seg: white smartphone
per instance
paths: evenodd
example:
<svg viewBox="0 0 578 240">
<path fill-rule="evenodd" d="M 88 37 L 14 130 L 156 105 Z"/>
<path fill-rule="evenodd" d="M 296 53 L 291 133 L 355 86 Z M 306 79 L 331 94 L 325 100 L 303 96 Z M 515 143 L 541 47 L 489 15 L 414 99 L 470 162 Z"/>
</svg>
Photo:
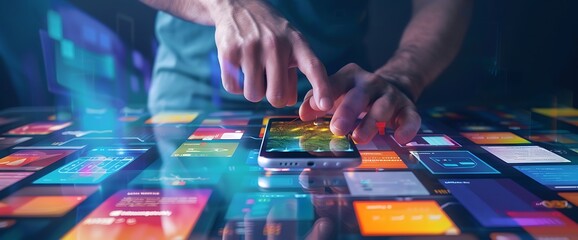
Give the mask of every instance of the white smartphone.
<svg viewBox="0 0 578 240">
<path fill-rule="evenodd" d="M 268 168 L 293 168 L 297 169 L 308 168 L 316 169 L 327 168 L 349 168 L 358 166 L 361 162 L 361 157 L 355 145 L 349 136 L 337 136 L 332 133 L 329 128 L 330 119 L 326 118 L 310 122 L 303 122 L 297 117 L 293 118 L 272 118 L 269 120 L 261 146 L 258 162 L 261 167 Z"/>
</svg>

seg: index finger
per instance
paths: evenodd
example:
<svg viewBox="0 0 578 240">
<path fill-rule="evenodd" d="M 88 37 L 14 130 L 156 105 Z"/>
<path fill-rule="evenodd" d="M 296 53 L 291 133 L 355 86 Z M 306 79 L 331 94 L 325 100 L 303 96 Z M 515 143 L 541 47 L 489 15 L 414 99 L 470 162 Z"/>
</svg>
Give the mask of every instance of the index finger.
<svg viewBox="0 0 578 240">
<path fill-rule="evenodd" d="M 301 39 L 297 39 L 293 45 L 293 57 L 298 68 L 307 78 L 311 84 L 313 89 L 313 96 L 316 103 L 322 111 L 329 111 L 333 106 L 332 95 L 326 70 L 322 63 L 310 49 L 308 45 Z"/>
</svg>

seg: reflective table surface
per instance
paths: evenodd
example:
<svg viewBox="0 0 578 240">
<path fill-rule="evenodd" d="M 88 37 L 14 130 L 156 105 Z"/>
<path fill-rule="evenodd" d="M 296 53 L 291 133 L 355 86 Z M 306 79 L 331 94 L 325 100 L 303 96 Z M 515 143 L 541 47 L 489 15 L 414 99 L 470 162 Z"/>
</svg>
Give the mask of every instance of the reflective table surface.
<svg viewBox="0 0 578 240">
<path fill-rule="evenodd" d="M 410 143 L 401 146 L 391 136 L 391 129 L 382 129 L 370 143 L 357 145 L 363 162 L 355 168 L 322 170 L 293 168 L 263 169 L 257 161 L 266 119 L 273 116 L 294 116 L 296 111 L 276 112 L 235 111 L 213 112 L 173 112 L 150 116 L 143 112 L 78 116 L 49 110 L 13 109 L 0 113 L 0 239 L 307 239 L 349 239 L 372 238 L 413 239 L 578 239 L 578 109 L 517 109 L 505 107 L 473 107 L 453 108 L 439 107 L 424 110 L 421 131 Z"/>
</svg>

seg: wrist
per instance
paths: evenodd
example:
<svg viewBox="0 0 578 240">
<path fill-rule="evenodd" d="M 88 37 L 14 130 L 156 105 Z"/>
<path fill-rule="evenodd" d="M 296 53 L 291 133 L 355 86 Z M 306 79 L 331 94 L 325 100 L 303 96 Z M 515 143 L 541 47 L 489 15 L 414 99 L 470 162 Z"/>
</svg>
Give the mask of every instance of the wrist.
<svg viewBox="0 0 578 240">
<path fill-rule="evenodd" d="M 251 8 L 254 6 L 262 5 L 262 0 L 199 0 L 203 5 L 207 11 L 209 16 L 213 21 L 214 25 L 216 25 L 223 19 L 230 18 L 235 15 L 235 13 L 239 12 L 239 8 Z"/>
<path fill-rule="evenodd" d="M 432 79 L 424 70 L 424 66 L 415 55 L 414 51 L 407 49 L 398 49 L 393 57 L 382 67 L 375 72 L 378 75 L 386 79 L 405 93 L 412 101 L 416 101 Z"/>
</svg>

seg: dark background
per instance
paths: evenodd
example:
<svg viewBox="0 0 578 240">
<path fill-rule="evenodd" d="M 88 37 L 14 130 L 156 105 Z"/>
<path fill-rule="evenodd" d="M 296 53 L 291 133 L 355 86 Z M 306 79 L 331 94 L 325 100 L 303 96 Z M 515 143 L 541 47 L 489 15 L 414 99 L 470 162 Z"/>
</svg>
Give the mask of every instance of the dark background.
<svg viewBox="0 0 578 240">
<path fill-rule="evenodd" d="M 423 106 L 472 104 L 477 105 L 505 104 L 527 106 L 578 105 L 578 13 L 578 1 L 568 0 L 485 0 L 475 2 L 474 14 L 461 52 L 450 67 L 424 94 L 418 104 Z M 38 0 L 20 0 L 0 3 L 0 109 L 21 106 L 49 106 L 55 104 L 54 96 L 47 91 L 38 32 L 38 28 L 45 28 L 44 22 L 47 5 Z M 125 43 L 137 49 L 153 62 L 155 48 L 154 29 L 155 11 L 135 0 L 70 0 L 69 2 L 91 15 L 117 33 Z M 411 2 L 406 0 L 371 0 L 370 5 L 370 24 L 366 43 L 371 64 L 376 67 L 385 62 L 395 49 L 400 36 L 410 16 Z"/>
</svg>

